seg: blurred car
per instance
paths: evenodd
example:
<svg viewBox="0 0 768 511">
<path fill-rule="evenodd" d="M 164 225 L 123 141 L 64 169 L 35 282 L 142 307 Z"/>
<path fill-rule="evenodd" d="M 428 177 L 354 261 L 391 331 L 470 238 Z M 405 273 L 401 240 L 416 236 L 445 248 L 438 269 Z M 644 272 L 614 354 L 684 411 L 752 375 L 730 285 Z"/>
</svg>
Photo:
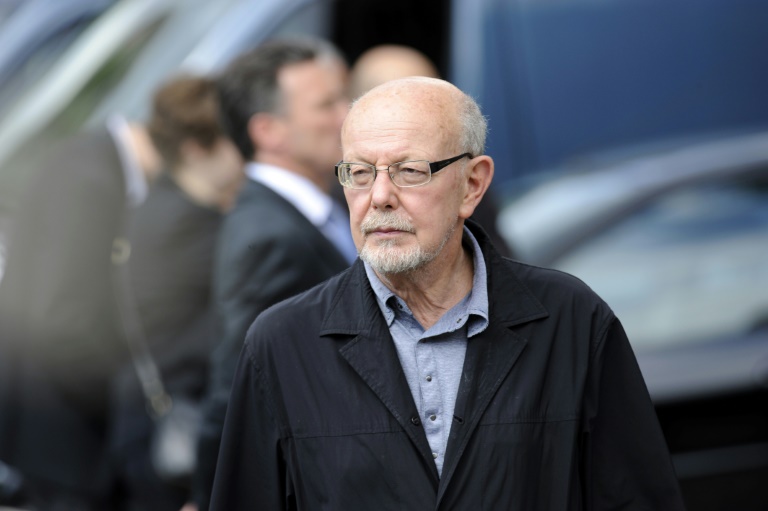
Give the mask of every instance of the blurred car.
<svg viewBox="0 0 768 511">
<path fill-rule="evenodd" d="M 522 261 L 559 269 L 579 277 L 605 299 L 623 323 L 639 361 L 673 457 L 689 510 L 768 510 L 768 372 L 768 132 L 731 137 L 669 148 L 588 171 L 569 171 L 527 190 L 502 209 L 498 219 L 499 230 Z"/>
</svg>

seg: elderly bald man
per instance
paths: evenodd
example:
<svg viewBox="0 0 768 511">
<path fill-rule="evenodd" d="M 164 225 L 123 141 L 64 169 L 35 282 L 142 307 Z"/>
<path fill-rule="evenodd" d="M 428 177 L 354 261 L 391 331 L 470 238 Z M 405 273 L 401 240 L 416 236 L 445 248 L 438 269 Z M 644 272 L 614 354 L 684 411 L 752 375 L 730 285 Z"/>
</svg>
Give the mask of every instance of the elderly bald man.
<svg viewBox="0 0 768 511">
<path fill-rule="evenodd" d="M 391 81 L 370 91 L 354 104 L 342 127 L 343 161 L 335 168 L 349 205 L 352 233 L 361 257 L 349 270 L 262 313 L 250 328 L 241 356 L 227 418 L 212 503 L 212 510 L 354 509 L 375 510 L 534 510 L 683 509 L 678 487 L 655 413 L 625 333 L 610 308 L 583 283 L 563 273 L 522 264 L 500 257 L 480 227 L 468 220 L 493 179 L 493 160 L 484 153 L 486 122 L 474 100 L 449 83 L 427 77 Z"/>
</svg>

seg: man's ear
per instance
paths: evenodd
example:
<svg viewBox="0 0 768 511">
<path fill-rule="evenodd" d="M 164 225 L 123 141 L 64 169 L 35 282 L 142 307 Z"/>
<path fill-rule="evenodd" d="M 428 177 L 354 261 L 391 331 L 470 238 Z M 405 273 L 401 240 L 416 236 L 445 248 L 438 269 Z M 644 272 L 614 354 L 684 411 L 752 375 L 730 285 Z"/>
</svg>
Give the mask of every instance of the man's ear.
<svg viewBox="0 0 768 511">
<path fill-rule="evenodd" d="M 459 212 L 460 217 L 465 219 L 470 217 L 488 189 L 492 180 L 494 172 L 494 163 L 491 157 L 486 155 L 481 155 L 472 159 L 468 162 L 464 172 L 464 192 Z"/>
<path fill-rule="evenodd" d="M 285 125 L 283 119 L 273 114 L 267 113 L 256 113 L 249 120 L 247 128 L 249 137 L 255 148 L 255 152 L 274 152 L 279 150 L 285 142 Z"/>
</svg>

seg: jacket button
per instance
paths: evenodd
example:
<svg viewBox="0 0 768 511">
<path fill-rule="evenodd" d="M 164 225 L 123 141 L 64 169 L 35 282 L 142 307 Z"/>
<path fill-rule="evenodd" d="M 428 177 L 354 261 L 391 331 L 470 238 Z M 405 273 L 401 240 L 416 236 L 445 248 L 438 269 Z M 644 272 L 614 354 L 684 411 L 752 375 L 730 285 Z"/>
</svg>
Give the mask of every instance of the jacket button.
<svg viewBox="0 0 768 511">
<path fill-rule="evenodd" d="M 420 426 L 421 424 L 421 422 L 419 418 L 415 416 L 411 418 L 411 423 L 415 426 Z"/>
</svg>

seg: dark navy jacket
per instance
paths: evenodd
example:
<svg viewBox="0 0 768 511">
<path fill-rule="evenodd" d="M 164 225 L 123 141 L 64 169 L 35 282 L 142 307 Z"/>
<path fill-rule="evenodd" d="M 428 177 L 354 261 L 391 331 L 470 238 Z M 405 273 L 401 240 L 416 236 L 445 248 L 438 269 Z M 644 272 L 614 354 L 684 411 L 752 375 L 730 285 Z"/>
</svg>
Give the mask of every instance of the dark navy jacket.
<svg viewBox="0 0 768 511">
<path fill-rule="evenodd" d="M 673 469 L 646 387 L 623 329 L 609 307 L 583 283 L 569 275 L 500 258 L 478 227 L 470 225 L 482 248 L 488 269 L 490 324 L 486 331 L 469 341 L 443 471 L 440 479 L 393 343 L 360 261 L 347 271 L 264 312 L 250 328 L 240 360 L 229 407 L 211 507 L 215 511 L 258 510 L 583 510 L 683 510 L 683 506 Z"/>
</svg>

